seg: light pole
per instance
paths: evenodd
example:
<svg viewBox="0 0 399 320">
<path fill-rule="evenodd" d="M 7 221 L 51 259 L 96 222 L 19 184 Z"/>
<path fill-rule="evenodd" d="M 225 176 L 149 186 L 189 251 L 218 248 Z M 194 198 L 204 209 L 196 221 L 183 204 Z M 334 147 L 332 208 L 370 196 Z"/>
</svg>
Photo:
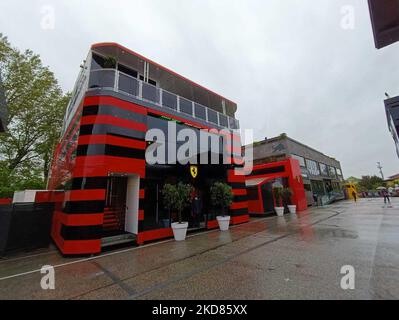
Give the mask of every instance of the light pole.
<svg viewBox="0 0 399 320">
<path fill-rule="evenodd" d="M 377 168 L 379 169 L 382 179 L 385 180 L 384 177 L 384 175 L 382 169 L 384 167 L 382 167 L 380 162 L 377 162 Z"/>
</svg>

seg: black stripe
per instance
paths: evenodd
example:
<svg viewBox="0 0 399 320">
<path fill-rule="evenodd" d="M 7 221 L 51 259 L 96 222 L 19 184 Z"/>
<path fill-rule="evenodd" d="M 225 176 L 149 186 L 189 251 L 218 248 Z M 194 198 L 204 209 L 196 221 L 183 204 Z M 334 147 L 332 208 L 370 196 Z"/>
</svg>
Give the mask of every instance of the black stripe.
<svg viewBox="0 0 399 320">
<path fill-rule="evenodd" d="M 242 208 L 238 209 L 230 209 L 230 215 L 233 216 L 237 216 L 244 215 L 248 214 L 248 208 Z"/>
<path fill-rule="evenodd" d="M 62 225 L 61 228 L 61 235 L 64 240 L 94 240 L 99 239 L 101 238 L 102 226 L 100 225 L 88 226 L 68 226 Z"/>
<path fill-rule="evenodd" d="M 235 195 L 234 198 L 234 203 L 247 201 L 248 199 L 247 195 Z"/>
<path fill-rule="evenodd" d="M 239 182 L 229 182 L 231 183 L 227 183 L 234 189 L 246 189 L 246 187 L 245 183 Z"/>
<path fill-rule="evenodd" d="M 73 178 L 72 181 L 71 186 L 71 190 L 79 190 L 100 189 L 106 189 L 107 187 L 108 177 L 81 177 L 77 178 Z"/>
<path fill-rule="evenodd" d="M 267 174 L 278 173 L 286 171 L 284 166 L 276 166 L 278 167 L 265 168 L 263 169 L 253 170 L 251 174 L 249 175 L 252 176 Z"/>
<path fill-rule="evenodd" d="M 108 134 L 123 137 L 136 139 L 140 140 L 144 140 L 145 136 L 145 132 L 140 131 L 126 128 L 112 125 L 108 124 L 89 124 L 85 125 L 80 125 L 80 136 L 87 135 L 104 135 Z"/>
<path fill-rule="evenodd" d="M 145 159 L 145 150 L 135 149 L 131 148 L 112 145 L 106 144 L 92 144 L 90 145 L 79 145 L 77 149 L 77 156 L 105 155 L 120 157 L 132 158 L 137 159 Z"/>
<path fill-rule="evenodd" d="M 103 200 L 85 200 L 81 201 L 69 201 L 65 202 L 65 206 L 63 210 L 63 212 L 71 214 L 88 214 L 101 213 L 104 211 L 105 201 Z"/>
</svg>

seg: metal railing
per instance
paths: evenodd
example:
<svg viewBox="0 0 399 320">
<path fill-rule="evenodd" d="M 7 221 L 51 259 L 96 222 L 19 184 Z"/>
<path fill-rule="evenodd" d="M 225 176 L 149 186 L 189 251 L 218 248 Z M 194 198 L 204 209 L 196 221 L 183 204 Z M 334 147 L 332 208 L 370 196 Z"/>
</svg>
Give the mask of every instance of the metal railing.
<svg viewBox="0 0 399 320">
<path fill-rule="evenodd" d="M 160 107 L 172 109 L 177 112 L 193 118 L 202 120 L 211 124 L 234 130 L 239 129 L 239 121 L 233 118 L 202 105 L 160 88 L 117 70 L 113 69 L 99 69 L 90 71 L 88 90 L 99 88 L 110 89 L 128 95 L 133 96 L 141 100 L 153 103 Z"/>
</svg>

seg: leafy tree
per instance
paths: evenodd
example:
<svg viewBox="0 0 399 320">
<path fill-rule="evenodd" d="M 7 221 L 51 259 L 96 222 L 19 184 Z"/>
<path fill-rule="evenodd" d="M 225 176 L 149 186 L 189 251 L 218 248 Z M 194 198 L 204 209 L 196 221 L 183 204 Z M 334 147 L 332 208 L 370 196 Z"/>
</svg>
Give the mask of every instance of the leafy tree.
<svg viewBox="0 0 399 320">
<path fill-rule="evenodd" d="M 370 175 L 366 176 L 362 176 L 362 177 L 358 183 L 357 186 L 360 192 L 364 191 L 373 190 L 381 186 L 385 186 L 384 180 L 382 178 L 375 175 L 373 176 L 368 176 Z"/>
<path fill-rule="evenodd" d="M 0 134 L 0 186 L 0 197 L 9 196 L 13 191 L 31 187 L 44 188 L 46 181 L 54 147 L 60 135 L 63 117 L 67 103 L 69 99 L 69 94 L 64 95 L 53 74 L 48 67 L 44 66 L 39 56 L 30 50 L 22 52 L 11 46 L 6 37 L 0 34 L 0 72 L 6 94 L 8 110 L 8 131 Z"/>
</svg>

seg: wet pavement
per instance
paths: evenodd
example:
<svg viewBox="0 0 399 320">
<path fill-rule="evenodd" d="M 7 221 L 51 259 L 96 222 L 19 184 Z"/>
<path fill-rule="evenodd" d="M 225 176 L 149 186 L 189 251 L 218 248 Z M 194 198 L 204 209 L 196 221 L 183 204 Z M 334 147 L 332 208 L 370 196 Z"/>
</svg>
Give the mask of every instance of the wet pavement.
<svg viewBox="0 0 399 320">
<path fill-rule="evenodd" d="M 213 231 L 191 235 L 183 243 L 169 240 L 135 248 L 120 249 L 92 257 L 64 258 L 55 249 L 43 250 L 24 256 L 10 257 L 0 260 L 0 299 L 242 299 L 399 299 L 399 199 L 393 199 L 391 208 L 384 207 L 381 199 L 362 199 L 357 203 L 345 201 L 322 208 L 313 208 L 297 215 L 287 215 L 282 218 L 275 217 L 252 219 L 250 223 L 232 227 L 228 232 Z M 55 290 L 43 290 L 40 285 L 41 277 L 40 268 L 45 265 L 55 266 Z M 345 290 L 341 289 L 341 266 L 352 265 L 355 271 L 355 290 Z"/>
</svg>

